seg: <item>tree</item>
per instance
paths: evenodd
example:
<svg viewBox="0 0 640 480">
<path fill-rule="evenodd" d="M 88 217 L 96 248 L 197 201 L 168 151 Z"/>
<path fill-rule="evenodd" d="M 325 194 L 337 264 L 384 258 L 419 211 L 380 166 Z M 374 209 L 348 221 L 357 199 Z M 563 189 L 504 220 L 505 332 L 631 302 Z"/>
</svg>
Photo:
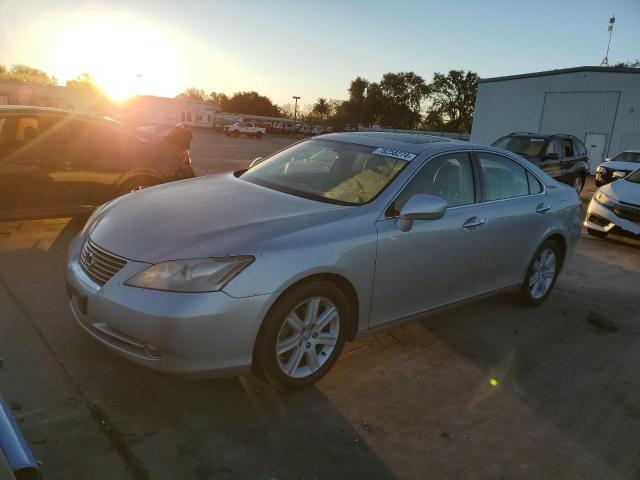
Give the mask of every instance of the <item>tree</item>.
<svg viewBox="0 0 640 480">
<path fill-rule="evenodd" d="M 0 76 L 2 76 L 6 75 L 7 71 L 6 67 L 4 65 L 0 64 Z"/>
<path fill-rule="evenodd" d="M 190 87 L 175 97 L 175 99 L 192 101 L 203 102 L 208 98 L 204 91 L 204 90 L 192 87 Z"/>
<path fill-rule="evenodd" d="M 280 116 L 280 110 L 268 97 L 261 95 L 254 91 L 249 91 L 247 92 L 237 92 L 223 104 L 223 109 L 226 111 L 235 113 L 265 116 Z"/>
<path fill-rule="evenodd" d="M 459 70 L 451 70 L 447 75 L 435 72 L 432 82 L 429 86 L 429 97 L 430 105 L 424 126 L 429 129 L 466 133 L 470 132 L 478 82 L 478 76 L 475 72 Z"/>
<path fill-rule="evenodd" d="M 613 68 L 640 68 L 640 59 L 635 59 L 637 60 L 631 61 L 628 60 L 624 62 L 620 62 L 614 65 L 613 64 Z"/>
<path fill-rule="evenodd" d="M 225 107 L 229 99 L 227 95 L 223 93 L 218 93 L 214 91 L 213 91 L 209 94 L 207 102 L 210 103 L 220 106 L 223 111 L 225 111 Z"/>
<path fill-rule="evenodd" d="M 6 72 L 2 75 L 6 78 L 23 82 L 36 83 L 44 85 L 56 86 L 58 83 L 56 78 L 48 75 L 44 72 L 35 68 L 21 64 L 14 64 L 8 71 L 3 67 Z"/>
<path fill-rule="evenodd" d="M 401 128 L 415 128 L 421 119 L 420 112 L 422 101 L 429 92 L 429 88 L 422 77 L 412 72 L 402 72 L 398 73 L 385 73 L 380 84 L 380 88 L 384 97 L 384 122 L 393 126 Z"/>
<path fill-rule="evenodd" d="M 322 119 L 326 119 L 326 118 L 330 112 L 330 108 L 329 104 L 326 99 L 321 97 L 317 101 L 313 106 L 312 112 Z"/>
<path fill-rule="evenodd" d="M 100 89 L 95 82 L 94 78 L 91 74 L 87 73 L 82 73 L 74 79 L 66 81 L 66 87 L 69 88 L 83 89 L 95 93 L 100 93 Z"/>
</svg>

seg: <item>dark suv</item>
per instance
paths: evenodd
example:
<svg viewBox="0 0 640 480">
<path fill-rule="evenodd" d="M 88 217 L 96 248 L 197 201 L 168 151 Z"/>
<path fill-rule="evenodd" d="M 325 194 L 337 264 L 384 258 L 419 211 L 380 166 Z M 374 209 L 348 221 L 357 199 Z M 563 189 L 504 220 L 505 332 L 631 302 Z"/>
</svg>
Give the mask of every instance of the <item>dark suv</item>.
<svg viewBox="0 0 640 480">
<path fill-rule="evenodd" d="M 0 219 L 71 215 L 84 213 L 118 196 L 142 188 L 175 180 L 193 177 L 188 146 L 169 137 L 147 135 L 127 128 L 113 120 L 54 109 L 18 106 L 0 106 Z"/>
<path fill-rule="evenodd" d="M 584 185 L 588 170 L 588 164 L 589 160 L 584 143 L 572 135 L 564 134 L 542 135 L 524 132 L 515 132 L 501 138 L 493 143 L 494 147 L 502 148 L 518 154 L 533 163 L 555 179 L 572 186 L 580 193 Z"/>
</svg>

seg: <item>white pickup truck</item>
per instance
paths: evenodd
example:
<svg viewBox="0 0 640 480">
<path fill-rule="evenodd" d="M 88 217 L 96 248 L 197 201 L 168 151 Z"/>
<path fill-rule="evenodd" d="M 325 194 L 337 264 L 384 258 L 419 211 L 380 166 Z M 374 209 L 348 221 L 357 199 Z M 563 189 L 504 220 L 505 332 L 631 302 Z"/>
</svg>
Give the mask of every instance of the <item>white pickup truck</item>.
<svg viewBox="0 0 640 480">
<path fill-rule="evenodd" d="M 249 137 L 255 137 L 259 139 L 266 133 L 266 128 L 256 127 L 254 123 L 248 122 L 238 122 L 231 125 L 224 125 L 224 133 L 228 136 L 235 136 L 246 135 Z"/>
</svg>

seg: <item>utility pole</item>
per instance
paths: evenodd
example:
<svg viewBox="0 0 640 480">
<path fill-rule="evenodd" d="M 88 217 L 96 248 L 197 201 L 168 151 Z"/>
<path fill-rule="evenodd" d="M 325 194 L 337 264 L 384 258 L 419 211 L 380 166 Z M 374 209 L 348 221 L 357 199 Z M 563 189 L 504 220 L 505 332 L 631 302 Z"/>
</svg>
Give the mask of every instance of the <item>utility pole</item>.
<svg viewBox="0 0 640 480">
<path fill-rule="evenodd" d="M 600 65 L 601 66 L 605 67 L 609 66 L 609 62 L 608 57 L 610 46 L 613 28 L 615 21 L 615 15 L 612 15 L 612 16 L 609 21 L 608 29 L 609 35 L 608 43 L 605 56 Z"/>
<path fill-rule="evenodd" d="M 296 96 L 291 97 L 294 99 L 295 99 L 294 114 L 294 127 L 293 125 L 294 131 L 294 133 L 297 137 L 297 104 L 298 100 L 302 97 Z"/>
</svg>

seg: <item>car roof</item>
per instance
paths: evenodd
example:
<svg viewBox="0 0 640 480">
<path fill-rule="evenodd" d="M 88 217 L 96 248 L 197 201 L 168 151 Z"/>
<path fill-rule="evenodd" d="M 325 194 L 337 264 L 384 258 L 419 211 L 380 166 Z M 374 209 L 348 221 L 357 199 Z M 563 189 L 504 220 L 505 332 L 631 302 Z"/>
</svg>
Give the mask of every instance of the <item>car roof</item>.
<svg viewBox="0 0 640 480">
<path fill-rule="evenodd" d="M 503 136 L 506 137 L 516 136 L 529 137 L 542 138 L 546 139 L 554 137 L 565 137 L 580 140 L 579 138 L 571 134 L 562 133 L 546 134 L 540 134 L 532 132 L 519 132 L 515 131 Z"/>
<path fill-rule="evenodd" d="M 107 117 L 78 112 L 70 110 L 61 109 L 46 107 L 19 105 L 0 105 L 0 114 L 12 113 L 27 114 L 51 114 L 59 116 L 72 116 L 77 119 L 82 119 L 86 120 L 111 122 L 116 124 L 120 124 L 115 120 Z"/>
<path fill-rule="evenodd" d="M 374 147 L 382 147 L 407 152 L 413 153 L 418 155 L 428 150 L 447 150 L 447 146 L 455 148 L 473 146 L 465 141 L 458 140 L 435 136 L 418 133 L 371 132 L 346 132 L 342 133 L 333 133 L 321 135 L 315 138 L 369 146 Z"/>
</svg>

